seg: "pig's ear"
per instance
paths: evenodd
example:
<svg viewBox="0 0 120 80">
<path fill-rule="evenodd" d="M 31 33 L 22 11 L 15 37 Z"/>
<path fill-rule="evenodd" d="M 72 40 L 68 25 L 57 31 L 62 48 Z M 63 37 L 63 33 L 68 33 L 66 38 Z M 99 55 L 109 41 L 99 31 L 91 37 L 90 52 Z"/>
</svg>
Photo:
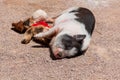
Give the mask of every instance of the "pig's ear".
<svg viewBox="0 0 120 80">
<path fill-rule="evenodd" d="M 87 35 L 75 35 L 73 36 L 76 40 L 76 41 L 80 42 L 83 41 L 86 36 Z"/>
</svg>

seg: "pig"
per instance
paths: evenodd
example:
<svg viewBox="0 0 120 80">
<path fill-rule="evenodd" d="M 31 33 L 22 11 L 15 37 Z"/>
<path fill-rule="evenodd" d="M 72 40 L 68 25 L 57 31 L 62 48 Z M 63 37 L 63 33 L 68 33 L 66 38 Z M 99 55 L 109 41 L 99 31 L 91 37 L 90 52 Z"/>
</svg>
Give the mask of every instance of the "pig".
<svg viewBox="0 0 120 80">
<path fill-rule="evenodd" d="M 50 38 L 52 39 L 49 45 L 51 49 L 52 53 L 56 59 L 69 58 L 73 57 L 77 55 L 81 55 L 82 54 L 87 50 L 90 43 L 90 42 L 94 28 L 95 24 L 95 19 L 94 15 L 89 9 L 81 7 L 73 7 L 71 8 L 70 8 L 64 11 L 57 17 L 56 18 L 54 24 L 54 25 L 49 31 L 36 34 L 34 37 L 41 38 Z"/>
</svg>

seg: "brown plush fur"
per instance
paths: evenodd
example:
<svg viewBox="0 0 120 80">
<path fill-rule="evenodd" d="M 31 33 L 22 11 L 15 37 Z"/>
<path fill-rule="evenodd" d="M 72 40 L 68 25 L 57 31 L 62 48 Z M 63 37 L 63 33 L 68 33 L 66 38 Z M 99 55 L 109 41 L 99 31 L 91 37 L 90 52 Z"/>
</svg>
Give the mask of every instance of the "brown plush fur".
<svg viewBox="0 0 120 80">
<path fill-rule="evenodd" d="M 39 25 L 41 26 L 34 27 L 32 26 L 28 29 L 27 30 L 24 35 L 24 38 L 21 42 L 21 43 L 26 44 L 28 44 L 32 39 L 34 35 L 39 33 L 42 32 L 50 30 L 44 27 L 45 26 Z M 44 38 L 34 38 L 34 41 L 36 41 L 43 44 L 48 45 L 50 41 L 50 39 Z"/>
<path fill-rule="evenodd" d="M 12 23 L 13 29 L 19 32 L 20 33 L 22 33 L 25 29 L 26 31 L 26 29 L 23 24 L 23 21 L 19 21 L 18 23 Z"/>
<path fill-rule="evenodd" d="M 28 19 L 24 21 L 20 21 L 17 23 L 12 23 L 12 25 L 14 29 L 15 30 L 20 33 L 24 33 L 24 39 L 20 42 L 23 44 L 27 44 L 33 39 L 35 42 L 40 43 L 47 45 L 49 44 L 50 40 L 51 39 L 44 38 L 46 39 L 42 38 L 33 38 L 34 35 L 40 32 L 48 31 L 50 29 L 46 28 L 44 28 L 46 27 L 41 25 L 37 26 L 34 26 L 36 27 L 30 25 L 34 23 L 33 22 L 31 18 L 28 18 Z M 51 20 L 49 21 L 49 20 L 47 21 L 53 23 L 52 22 Z"/>
<path fill-rule="evenodd" d="M 30 26 L 32 23 L 33 25 L 33 19 L 31 18 L 29 18 L 24 21 L 20 21 L 16 23 L 12 23 L 12 28 L 16 31 L 20 33 L 24 33 Z"/>
</svg>

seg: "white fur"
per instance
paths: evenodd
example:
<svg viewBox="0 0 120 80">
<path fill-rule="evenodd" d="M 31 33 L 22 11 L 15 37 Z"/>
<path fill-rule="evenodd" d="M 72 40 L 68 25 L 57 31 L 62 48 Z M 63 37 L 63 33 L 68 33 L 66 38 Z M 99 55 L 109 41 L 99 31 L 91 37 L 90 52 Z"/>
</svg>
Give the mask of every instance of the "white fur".
<svg viewBox="0 0 120 80">
<path fill-rule="evenodd" d="M 47 18 L 47 13 L 44 11 L 40 9 L 36 11 L 32 14 L 33 19 L 34 18 L 35 19 L 40 17 L 41 16 L 45 18 Z"/>
<path fill-rule="evenodd" d="M 74 46 L 69 52 L 69 54 L 67 56 L 69 57 L 75 55 L 76 52 L 77 54 L 77 50 Z"/>
</svg>

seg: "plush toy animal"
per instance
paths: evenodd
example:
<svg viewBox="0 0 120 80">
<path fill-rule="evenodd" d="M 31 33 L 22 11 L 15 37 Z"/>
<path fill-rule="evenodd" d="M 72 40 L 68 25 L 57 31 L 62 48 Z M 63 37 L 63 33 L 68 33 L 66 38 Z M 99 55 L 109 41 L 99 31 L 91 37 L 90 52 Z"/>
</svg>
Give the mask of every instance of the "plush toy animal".
<svg viewBox="0 0 120 80">
<path fill-rule="evenodd" d="M 20 21 L 16 23 L 12 23 L 12 29 L 20 33 L 25 33 L 25 32 L 30 26 L 33 22 L 34 21 L 30 18 L 28 18 L 28 19 L 24 21 L 20 20 Z"/>
<path fill-rule="evenodd" d="M 21 42 L 21 43 L 26 44 L 30 42 L 33 38 L 34 35 L 39 33 L 42 32 L 47 31 L 52 27 L 48 25 L 48 22 L 53 23 L 53 20 L 51 18 L 47 18 L 47 13 L 44 11 L 40 9 L 40 10 L 35 11 L 32 16 L 32 17 L 27 19 L 24 21 L 20 21 L 17 23 L 12 23 L 12 25 L 15 31 L 19 32 L 20 33 L 25 33 L 24 36 L 24 38 Z M 35 43 L 36 41 L 41 43 L 44 44 L 48 44 L 50 41 L 50 39 L 44 38 L 34 38 Z"/>
<path fill-rule="evenodd" d="M 34 24 L 27 29 L 24 35 L 24 39 L 20 42 L 24 44 L 30 43 L 29 42 L 33 39 L 35 40 L 33 41 L 38 42 L 43 44 L 48 45 L 51 39 L 45 38 L 33 38 L 34 35 L 35 35 L 41 32 L 45 32 L 49 30 L 51 27 L 52 26 L 49 26 L 46 22 L 42 21 L 39 22 L 35 24 Z"/>
</svg>

